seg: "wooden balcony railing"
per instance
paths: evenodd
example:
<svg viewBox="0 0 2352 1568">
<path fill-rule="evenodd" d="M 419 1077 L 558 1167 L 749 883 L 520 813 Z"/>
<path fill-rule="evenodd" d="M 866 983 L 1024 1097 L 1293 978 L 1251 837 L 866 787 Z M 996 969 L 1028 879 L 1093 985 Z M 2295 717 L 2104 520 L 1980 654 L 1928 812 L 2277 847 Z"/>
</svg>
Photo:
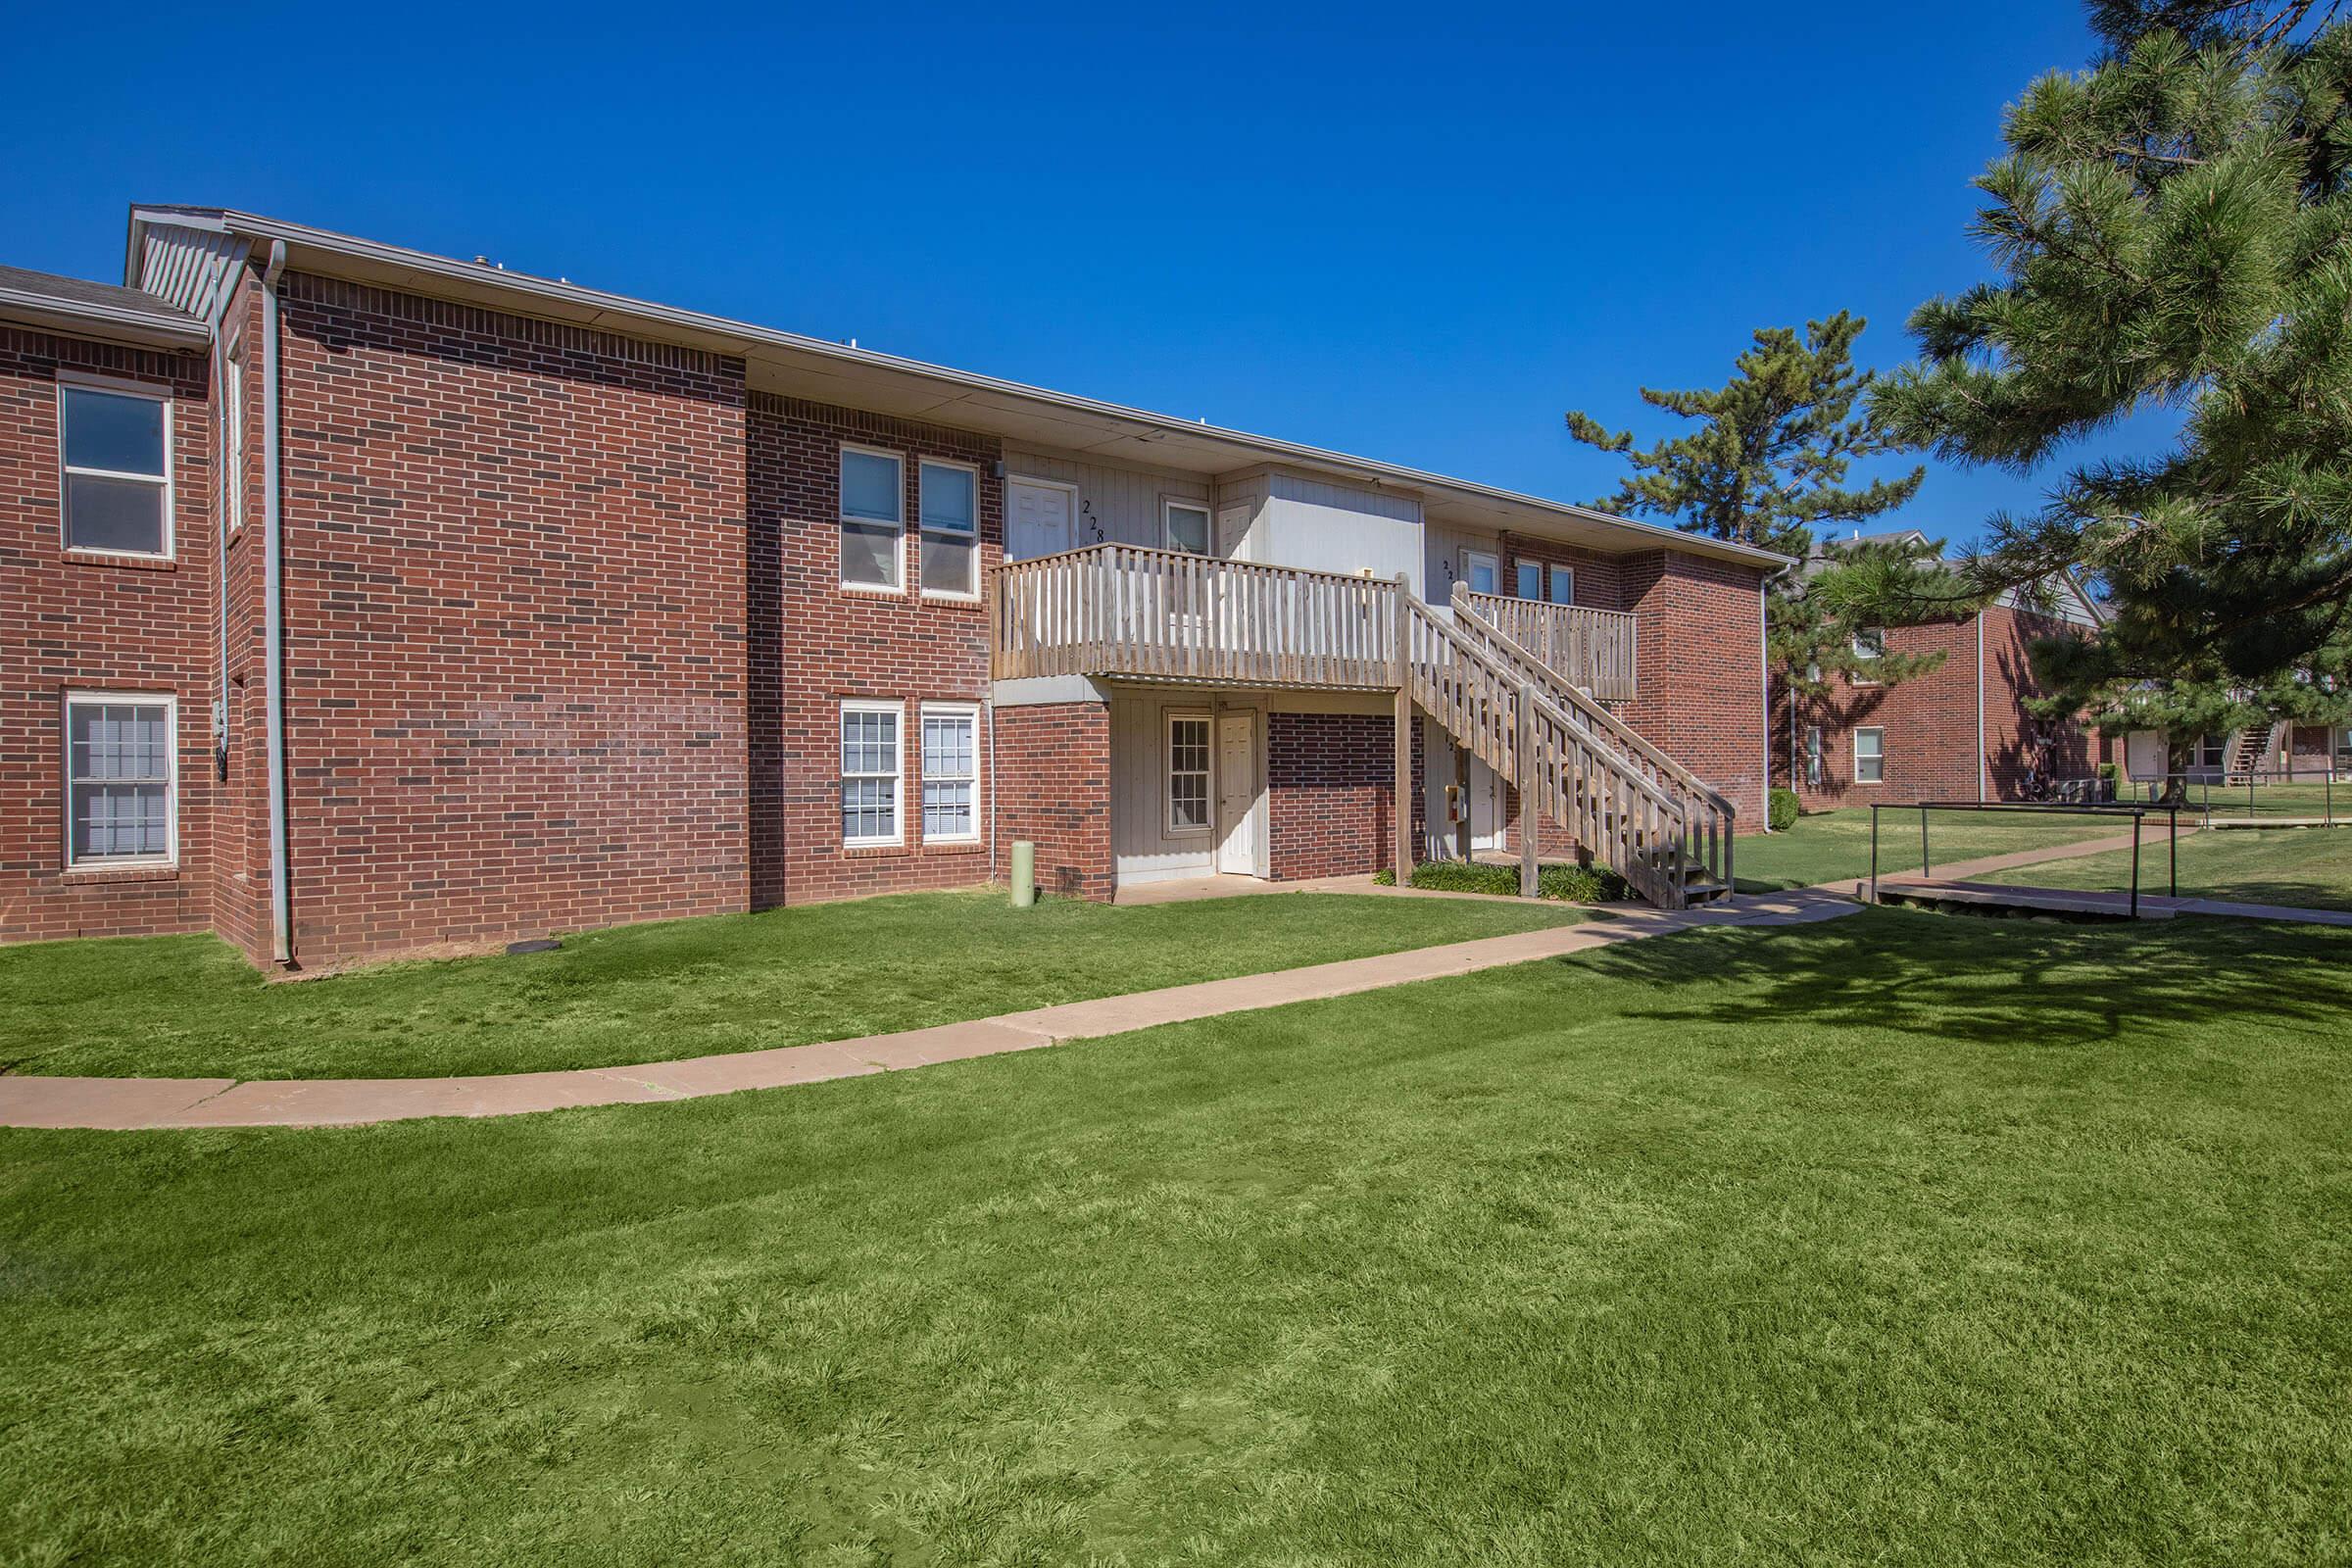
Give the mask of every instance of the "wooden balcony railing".
<svg viewBox="0 0 2352 1568">
<path fill-rule="evenodd" d="M 992 606 L 995 629 L 994 673 L 1000 679 L 1063 675 L 1123 675 L 1188 682 L 1381 689 L 1398 685 L 1396 652 L 1399 585 L 1387 581 L 1111 544 L 1005 564 L 995 576 Z"/>
<path fill-rule="evenodd" d="M 1476 593 L 1456 584 L 1453 594 L 1503 635 L 1530 652 L 1556 672 L 1602 701 L 1628 701 L 1638 696 L 1637 618 L 1629 613 Z"/>
</svg>

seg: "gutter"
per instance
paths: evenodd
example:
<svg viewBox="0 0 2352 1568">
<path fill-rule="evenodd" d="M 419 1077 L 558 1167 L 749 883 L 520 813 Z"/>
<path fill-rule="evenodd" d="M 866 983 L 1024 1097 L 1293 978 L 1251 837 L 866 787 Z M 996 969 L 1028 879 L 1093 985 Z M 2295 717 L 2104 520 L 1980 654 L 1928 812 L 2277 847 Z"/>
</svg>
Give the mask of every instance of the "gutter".
<svg viewBox="0 0 2352 1568">
<path fill-rule="evenodd" d="M 263 321 L 265 595 L 266 636 L 266 718 L 269 816 L 271 956 L 280 965 L 293 963 L 285 752 L 285 714 L 283 622 L 283 528 L 281 483 L 280 304 L 276 286 L 288 261 L 284 241 L 272 241 L 262 282 Z"/>
<path fill-rule="evenodd" d="M 173 317 L 89 302 L 61 300 L 54 296 L 0 285 L 0 317 L 102 338 L 169 349 L 193 350 L 208 348 L 212 341 L 209 323 L 194 317 Z"/>
</svg>

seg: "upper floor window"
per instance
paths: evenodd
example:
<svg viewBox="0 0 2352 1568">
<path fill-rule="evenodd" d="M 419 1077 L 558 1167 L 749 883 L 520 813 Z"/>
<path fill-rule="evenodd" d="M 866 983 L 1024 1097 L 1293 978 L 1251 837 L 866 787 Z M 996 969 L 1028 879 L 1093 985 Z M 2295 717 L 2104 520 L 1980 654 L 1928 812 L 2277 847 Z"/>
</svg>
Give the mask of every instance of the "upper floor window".
<svg viewBox="0 0 2352 1568">
<path fill-rule="evenodd" d="M 66 698 L 67 866 L 172 863 L 175 852 L 174 702 L 168 696 L 77 692 Z"/>
<path fill-rule="evenodd" d="M 1571 567 L 1555 564 L 1547 568 L 1548 597 L 1550 602 L 1559 605 L 1573 605 L 1575 601 L 1574 573 Z"/>
<path fill-rule="evenodd" d="M 1850 641 L 1853 660 L 1866 664 L 1875 662 L 1883 657 L 1885 649 L 1885 632 L 1883 628 L 1864 628 L 1856 631 Z M 1855 685 L 1874 685 L 1878 682 L 1870 675 L 1858 670 L 1850 676 Z"/>
<path fill-rule="evenodd" d="M 1464 581 L 1470 592 L 1489 595 L 1498 594 L 1499 589 L 1498 564 L 1496 557 L 1488 551 L 1466 550 L 1463 557 Z"/>
<path fill-rule="evenodd" d="M 1172 551 L 1200 555 L 1210 554 L 1211 520 L 1210 512 L 1205 506 L 1171 500 L 1164 503 L 1163 515 L 1166 548 Z"/>
<path fill-rule="evenodd" d="M 64 541 L 69 550 L 164 558 L 172 553 L 169 397 L 159 392 L 60 382 L 59 388 Z"/>
<path fill-rule="evenodd" d="M 1516 565 L 1517 597 L 1523 600 L 1544 601 L 1563 605 L 1574 604 L 1574 580 L 1572 568 L 1562 565 L 1545 565 L 1540 563 L 1522 561 Z"/>
<path fill-rule="evenodd" d="M 967 599 L 978 597 L 977 470 L 960 465 L 924 461 L 919 469 L 920 579 L 923 594 Z"/>
<path fill-rule="evenodd" d="M 844 446 L 840 458 L 841 579 L 843 585 L 861 589 L 898 590 L 903 580 L 904 485 L 902 459 L 897 455 Z"/>
</svg>

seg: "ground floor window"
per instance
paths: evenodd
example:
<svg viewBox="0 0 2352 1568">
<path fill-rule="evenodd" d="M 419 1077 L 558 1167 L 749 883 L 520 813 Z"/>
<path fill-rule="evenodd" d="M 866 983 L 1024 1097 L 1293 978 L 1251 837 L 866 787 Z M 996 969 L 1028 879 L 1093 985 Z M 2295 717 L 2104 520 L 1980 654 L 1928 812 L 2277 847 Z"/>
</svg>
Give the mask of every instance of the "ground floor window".
<svg viewBox="0 0 2352 1568">
<path fill-rule="evenodd" d="M 1210 720 L 1203 714 L 1170 714 L 1167 721 L 1167 830 L 1172 834 L 1203 832 L 1209 828 L 1210 761 Z"/>
<path fill-rule="evenodd" d="M 902 841 L 900 822 L 902 706 L 896 703 L 854 701 L 841 705 L 842 837 L 848 847 L 894 845 Z"/>
<path fill-rule="evenodd" d="M 1824 765 L 1823 731 L 1819 725 L 1806 727 L 1804 734 L 1804 776 L 1808 787 L 1819 788 L 1823 781 Z"/>
<path fill-rule="evenodd" d="M 2227 736 L 2222 734 L 2208 734 L 2201 737 L 2195 752 L 2195 765 L 2201 768 L 2218 769 L 2226 767 Z"/>
<path fill-rule="evenodd" d="M 167 696 L 76 693 L 66 701 L 67 865 L 171 864 L 175 856 L 175 703 Z"/>
<path fill-rule="evenodd" d="M 1883 728 L 1858 728 L 1854 733 L 1854 779 L 1857 784 L 1878 784 L 1883 782 L 1885 754 Z"/>
<path fill-rule="evenodd" d="M 925 842 L 969 842 L 979 838 L 976 806 L 977 708 L 966 706 L 926 704 L 922 710 L 921 750 L 923 788 L 923 835 Z"/>
</svg>

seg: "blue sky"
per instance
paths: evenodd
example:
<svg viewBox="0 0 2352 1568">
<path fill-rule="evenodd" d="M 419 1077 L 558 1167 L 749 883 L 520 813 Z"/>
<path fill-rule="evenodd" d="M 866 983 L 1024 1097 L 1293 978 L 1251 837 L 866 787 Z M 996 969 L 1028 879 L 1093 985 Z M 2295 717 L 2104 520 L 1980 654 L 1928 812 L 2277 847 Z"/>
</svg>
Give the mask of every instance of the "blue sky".
<svg viewBox="0 0 2352 1568">
<path fill-rule="evenodd" d="M 17 23 L 0 262 L 87 276 L 119 276 L 124 205 L 138 199 L 231 205 L 831 338 L 1577 501 L 1612 490 L 1619 465 L 1567 441 L 1560 415 L 1572 406 L 1651 436 L 1676 422 L 1642 409 L 1637 387 L 1718 384 L 1752 329 L 1851 309 L 1869 317 L 1864 363 L 1900 364 L 1910 308 L 1980 277 L 1968 182 L 1996 149 L 1999 112 L 2040 71 L 2081 66 L 2091 48 L 2072 0 L 1916 9 L 1882 3 L 1297 11 L 1091 7 L 982 18 L 972 8 L 713 12 L 249 10 L 44 7 Z M 1994 507 L 2033 507 L 2044 480 L 1936 466 L 1902 520 L 1964 541 Z M 2102 438 L 2101 451 L 2147 449 L 2171 424 L 2153 414 Z"/>
</svg>

